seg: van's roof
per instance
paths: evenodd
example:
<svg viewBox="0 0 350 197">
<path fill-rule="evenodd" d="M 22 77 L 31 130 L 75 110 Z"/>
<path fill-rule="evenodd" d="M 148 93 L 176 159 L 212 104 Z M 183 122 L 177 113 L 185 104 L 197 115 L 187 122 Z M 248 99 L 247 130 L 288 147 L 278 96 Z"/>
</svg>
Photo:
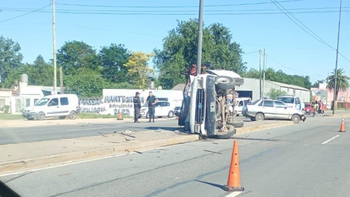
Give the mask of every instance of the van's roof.
<svg viewBox="0 0 350 197">
<path fill-rule="evenodd" d="M 58 94 L 56 95 L 48 95 L 44 97 L 47 98 L 52 98 L 57 97 L 55 98 L 68 97 L 77 97 L 77 95 L 75 94 Z"/>
</svg>

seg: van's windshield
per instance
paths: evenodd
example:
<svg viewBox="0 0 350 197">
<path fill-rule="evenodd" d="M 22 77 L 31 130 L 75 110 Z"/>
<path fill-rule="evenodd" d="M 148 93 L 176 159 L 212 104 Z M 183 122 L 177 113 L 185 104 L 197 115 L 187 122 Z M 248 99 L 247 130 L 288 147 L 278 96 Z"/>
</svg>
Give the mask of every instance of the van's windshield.
<svg viewBox="0 0 350 197">
<path fill-rule="evenodd" d="M 47 98 L 43 98 L 39 100 L 35 105 L 36 106 L 43 106 L 47 104 L 47 102 L 51 99 Z"/>
<path fill-rule="evenodd" d="M 290 97 L 279 97 L 277 100 L 281 101 L 285 103 L 294 104 L 294 98 Z"/>
</svg>

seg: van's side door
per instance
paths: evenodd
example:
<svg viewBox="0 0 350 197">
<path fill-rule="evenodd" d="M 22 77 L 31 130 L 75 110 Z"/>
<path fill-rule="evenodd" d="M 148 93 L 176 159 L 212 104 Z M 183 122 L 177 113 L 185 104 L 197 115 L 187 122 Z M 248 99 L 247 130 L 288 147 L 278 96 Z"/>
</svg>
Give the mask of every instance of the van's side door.
<svg viewBox="0 0 350 197">
<path fill-rule="evenodd" d="M 68 115 L 69 115 L 70 112 L 75 106 L 70 105 L 70 103 L 68 97 L 62 97 L 58 100 L 60 100 L 60 107 L 59 105 L 60 110 L 60 114 L 61 116 Z"/>
<path fill-rule="evenodd" d="M 46 114 L 48 116 L 54 116 L 59 115 L 60 111 L 59 104 L 59 99 L 57 98 L 53 98 L 48 102 Z"/>
</svg>

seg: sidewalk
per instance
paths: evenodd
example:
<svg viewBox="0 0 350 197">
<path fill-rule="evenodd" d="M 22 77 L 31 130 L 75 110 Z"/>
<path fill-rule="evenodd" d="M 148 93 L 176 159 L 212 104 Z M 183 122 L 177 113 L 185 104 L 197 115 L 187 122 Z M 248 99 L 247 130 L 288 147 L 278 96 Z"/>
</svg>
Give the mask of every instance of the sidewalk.
<svg viewBox="0 0 350 197">
<path fill-rule="evenodd" d="M 191 134 L 161 130 L 134 132 L 128 130 L 118 133 L 104 134 L 99 136 L 57 140 L 38 142 L 16 144 L 12 144 L 0 146 L 0 175 L 4 174 L 30 170 L 75 162 L 90 160 L 124 154 L 136 153 L 140 154 L 144 151 L 172 145 L 195 141 L 199 140 L 199 136 L 195 134 Z M 238 134 L 274 128 L 295 124 L 290 121 L 264 121 L 262 122 L 252 122 L 251 126 L 237 129 Z"/>
</svg>

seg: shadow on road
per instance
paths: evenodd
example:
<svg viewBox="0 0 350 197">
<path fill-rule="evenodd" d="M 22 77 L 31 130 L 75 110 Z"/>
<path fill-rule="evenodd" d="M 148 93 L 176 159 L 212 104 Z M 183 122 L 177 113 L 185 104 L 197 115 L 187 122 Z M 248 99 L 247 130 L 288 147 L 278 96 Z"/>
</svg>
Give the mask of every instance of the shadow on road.
<svg viewBox="0 0 350 197">
<path fill-rule="evenodd" d="M 215 187 L 219 188 L 223 190 L 227 189 L 226 188 L 225 186 L 217 184 L 204 181 L 198 180 L 195 181 L 202 183 Z"/>
</svg>

